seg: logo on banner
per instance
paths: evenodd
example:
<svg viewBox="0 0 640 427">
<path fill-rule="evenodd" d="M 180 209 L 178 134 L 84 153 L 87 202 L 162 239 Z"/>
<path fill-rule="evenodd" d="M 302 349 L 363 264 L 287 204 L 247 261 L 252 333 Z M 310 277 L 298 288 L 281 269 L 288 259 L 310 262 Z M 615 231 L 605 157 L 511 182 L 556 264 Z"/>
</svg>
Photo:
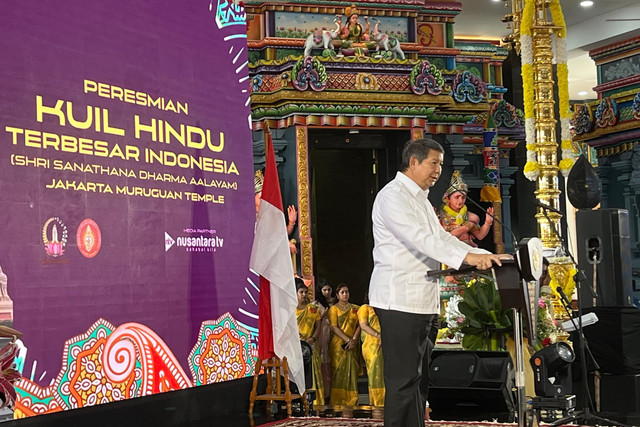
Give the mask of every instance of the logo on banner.
<svg viewBox="0 0 640 427">
<path fill-rule="evenodd" d="M 50 217 L 45 223 L 42 229 L 42 236 L 46 254 L 51 257 L 55 258 L 60 257 L 64 254 L 68 236 L 67 228 L 59 217 Z"/>
<path fill-rule="evenodd" d="M 223 247 L 224 239 L 216 234 L 216 230 L 210 229 L 201 229 L 187 228 L 182 231 L 191 235 L 187 235 L 177 236 L 175 239 L 165 231 L 165 253 L 174 245 L 179 248 L 184 248 L 186 252 L 216 252 L 218 249 Z"/>
<path fill-rule="evenodd" d="M 91 219 L 85 219 L 79 224 L 76 236 L 76 243 L 81 254 L 87 258 L 92 258 L 96 256 L 100 250 L 101 246 L 101 232 L 99 227 L 95 221 Z"/>
<path fill-rule="evenodd" d="M 175 241 L 165 230 L 165 252 L 166 252 L 174 245 Z"/>
</svg>

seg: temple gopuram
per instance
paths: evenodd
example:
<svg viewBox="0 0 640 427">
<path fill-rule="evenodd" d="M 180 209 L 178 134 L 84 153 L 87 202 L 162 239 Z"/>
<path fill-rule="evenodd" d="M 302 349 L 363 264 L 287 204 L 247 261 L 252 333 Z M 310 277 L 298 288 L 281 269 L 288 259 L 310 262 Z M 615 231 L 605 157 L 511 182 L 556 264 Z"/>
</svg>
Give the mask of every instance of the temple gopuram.
<svg viewBox="0 0 640 427">
<path fill-rule="evenodd" d="M 495 41 L 455 40 L 455 18 L 461 11 L 461 3 L 453 1 L 394 0 L 350 3 L 334 1 L 244 2 L 247 13 L 251 103 L 255 170 L 264 167 L 264 139 L 269 133 L 274 143 L 285 204 L 298 206 L 299 218 L 295 239 L 299 242 L 299 274 L 305 278 L 320 278 L 365 285 L 372 266 L 370 256 L 372 241 L 369 213 L 374 194 L 395 175 L 403 142 L 425 136 L 435 139 L 447 150 L 441 185 L 445 185 L 454 169 L 462 171 L 471 189 L 480 189 L 488 175 L 500 183 L 502 202 L 498 213 L 509 225 L 510 209 L 510 188 L 514 183 L 515 166 L 510 163 L 512 150 L 523 137 L 522 113 L 503 99 L 502 64 L 508 52 Z M 482 144 L 488 121 L 497 131 L 489 160 Z M 503 244 L 501 228 L 496 226 L 493 239 L 498 250 L 513 249 L 509 239 Z M 368 197 L 349 191 L 351 185 L 370 189 Z M 345 272 L 343 276 L 332 276 L 332 271 L 344 271 L 347 264 L 361 273 Z M 344 237 L 337 241 L 328 235 Z M 434 198 L 434 207 L 441 202 Z"/>
</svg>

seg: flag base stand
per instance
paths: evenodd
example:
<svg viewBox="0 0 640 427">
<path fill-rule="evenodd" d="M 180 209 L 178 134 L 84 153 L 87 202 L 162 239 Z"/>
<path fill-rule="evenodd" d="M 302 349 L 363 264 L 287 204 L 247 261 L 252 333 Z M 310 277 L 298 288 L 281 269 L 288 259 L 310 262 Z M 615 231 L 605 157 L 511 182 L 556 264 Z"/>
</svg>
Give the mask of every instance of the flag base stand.
<svg viewBox="0 0 640 427">
<path fill-rule="evenodd" d="M 305 395 L 297 394 L 292 394 L 290 390 L 289 371 L 286 356 L 282 360 L 276 356 L 268 359 L 262 359 L 258 358 L 256 364 L 252 390 L 250 396 L 249 414 L 253 413 L 254 404 L 256 400 L 263 400 L 267 401 L 266 411 L 268 416 L 270 413 L 271 401 L 285 401 L 287 406 L 287 416 L 291 418 L 292 412 L 291 400 L 302 399 L 305 417 L 309 415 L 309 403 Z M 260 374 L 261 368 L 264 368 L 267 381 L 267 386 L 264 394 L 258 395 L 257 390 L 258 379 Z M 284 391 L 281 383 L 284 382 Z"/>
</svg>

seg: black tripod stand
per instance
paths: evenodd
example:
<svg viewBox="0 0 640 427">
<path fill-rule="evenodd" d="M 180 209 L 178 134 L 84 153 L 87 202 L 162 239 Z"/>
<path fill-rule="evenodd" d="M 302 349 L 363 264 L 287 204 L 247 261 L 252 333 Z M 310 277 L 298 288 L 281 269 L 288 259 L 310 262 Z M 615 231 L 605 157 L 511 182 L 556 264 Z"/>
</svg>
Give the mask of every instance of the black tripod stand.
<svg viewBox="0 0 640 427">
<path fill-rule="evenodd" d="M 583 313 L 581 300 L 578 297 L 578 320 L 577 325 L 572 315 L 573 313 L 570 302 L 560 286 L 557 290 L 560 295 L 562 304 L 579 336 L 579 349 L 582 378 L 583 395 L 582 410 L 556 421 L 549 425 L 556 426 L 571 422 L 575 422 L 581 425 L 598 425 L 602 424 L 626 427 L 626 425 L 603 417 L 598 416 L 595 410 L 589 389 L 588 384 L 586 353 L 588 353 L 596 371 L 600 369 L 589 347 L 583 332 L 582 317 Z M 569 250 L 566 240 L 561 237 L 549 217 L 545 208 L 541 206 L 545 217 L 549 223 L 554 234 L 562 244 L 563 249 L 570 258 L 574 265 L 578 266 L 577 262 Z M 586 277 L 583 271 L 578 268 L 578 272 L 575 274 L 574 278 L 577 288 L 578 295 L 582 295 L 581 290 L 582 283 L 586 281 Z"/>
</svg>

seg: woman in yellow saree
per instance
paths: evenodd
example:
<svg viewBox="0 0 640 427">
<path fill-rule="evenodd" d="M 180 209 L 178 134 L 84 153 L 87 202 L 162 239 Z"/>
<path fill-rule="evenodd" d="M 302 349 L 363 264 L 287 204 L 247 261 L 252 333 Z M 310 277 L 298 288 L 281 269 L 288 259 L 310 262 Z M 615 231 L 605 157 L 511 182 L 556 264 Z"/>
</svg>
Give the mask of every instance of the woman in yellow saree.
<svg viewBox="0 0 640 427">
<path fill-rule="evenodd" d="M 314 405 L 324 405 L 324 391 L 322 379 L 320 352 L 317 343 L 320 330 L 320 321 L 321 317 L 318 305 L 314 304 L 308 303 L 308 289 L 304 282 L 300 279 L 296 279 L 296 284 L 298 304 L 296 308 L 296 312 L 300 341 L 306 341 L 312 348 L 312 361 L 313 381 L 312 385 L 307 384 L 308 389 L 313 388 L 316 392 L 316 397 L 314 401 Z"/>
<path fill-rule="evenodd" d="M 328 315 L 333 334 L 329 346 L 333 376 L 331 394 L 331 405 L 357 406 L 358 400 L 357 381 L 360 369 L 359 335 L 361 331 L 357 316 L 358 306 L 349 302 L 349 290 L 347 285 L 341 284 L 336 287 L 338 302 L 330 307 Z"/>
<path fill-rule="evenodd" d="M 376 407 L 380 407 L 384 406 L 385 389 L 383 371 L 384 368 L 380 336 L 380 326 L 378 318 L 372 306 L 368 306 L 368 301 L 360 307 L 358 311 L 359 324 L 363 332 L 362 354 L 365 361 L 368 377 L 368 384 L 370 405 Z"/>
</svg>

